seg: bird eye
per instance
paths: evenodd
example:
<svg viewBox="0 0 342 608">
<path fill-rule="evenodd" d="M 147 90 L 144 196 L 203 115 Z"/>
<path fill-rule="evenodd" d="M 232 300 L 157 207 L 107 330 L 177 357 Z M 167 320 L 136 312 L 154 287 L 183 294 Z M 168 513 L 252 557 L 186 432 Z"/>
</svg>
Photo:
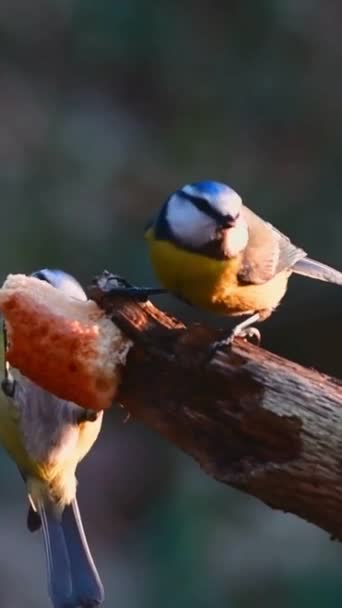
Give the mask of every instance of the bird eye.
<svg viewBox="0 0 342 608">
<path fill-rule="evenodd" d="M 32 276 L 46 282 L 49 282 L 48 278 L 46 276 L 45 272 L 43 270 L 39 270 L 39 271 L 34 272 L 33 271 Z"/>
</svg>

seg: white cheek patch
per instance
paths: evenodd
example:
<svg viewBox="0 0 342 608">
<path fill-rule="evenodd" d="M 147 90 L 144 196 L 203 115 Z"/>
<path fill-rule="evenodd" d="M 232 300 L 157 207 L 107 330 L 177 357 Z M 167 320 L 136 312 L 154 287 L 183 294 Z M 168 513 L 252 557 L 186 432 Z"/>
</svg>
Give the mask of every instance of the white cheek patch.
<svg viewBox="0 0 342 608">
<path fill-rule="evenodd" d="M 168 202 L 166 214 L 166 218 L 172 233 L 177 240 L 185 245 L 195 248 L 200 248 L 204 245 L 209 242 L 215 237 L 216 225 L 214 220 L 199 210 L 189 201 L 182 199 L 175 194 Z"/>
<path fill-rule="evenodd" d="M 233 217 L 237 217 L 241 210 L 242 204 L 242 200 L 240 196 L 233 190 L 229 189 L 229 191 L 221 194 L 220 196 L 211 199 L 210 202 L 211 206 L 223 215 L 229 215 Z"/>
<path fill-rule="evenodd" d="M 234 257 L 244 250 L 248 243 L 248 230 L 246 222 L 239 221 L 236 226 L 228 229 L 225 233 L 223 239 L 223 247 L 225 255 L 229 258 Z"/>
</svg>

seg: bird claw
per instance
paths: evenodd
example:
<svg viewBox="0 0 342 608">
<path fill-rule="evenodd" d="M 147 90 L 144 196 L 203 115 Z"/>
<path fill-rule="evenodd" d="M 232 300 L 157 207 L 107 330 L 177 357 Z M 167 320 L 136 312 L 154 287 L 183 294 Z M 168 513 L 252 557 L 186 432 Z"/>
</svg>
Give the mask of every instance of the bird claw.
<svg viewBox="0 0 342 608">
<path fill-rule="evenodd" d="M 240 328 L 236 327 L 238 328 L 232 330 L 232 331 L 228 337 L 222 340 L 213 343 L 210 348 L 210 361 L 219 350 L 223 350 L 229 346 L 231 346 L 236 338 L 238 337 L 256 344 L 259 345 L 261 341 L 261 334 L 259 330 L 255 327 Z"/>
<path fill-rule="evenodd" d="M 261 341 L 261 334 L 259 330 L 255 327 L 250 327 L 243 330 L 235 336 L 233 337 L 240 337 L 248 341 L 254 342 L 257 346 L 260 345 Z"/>
</svg>

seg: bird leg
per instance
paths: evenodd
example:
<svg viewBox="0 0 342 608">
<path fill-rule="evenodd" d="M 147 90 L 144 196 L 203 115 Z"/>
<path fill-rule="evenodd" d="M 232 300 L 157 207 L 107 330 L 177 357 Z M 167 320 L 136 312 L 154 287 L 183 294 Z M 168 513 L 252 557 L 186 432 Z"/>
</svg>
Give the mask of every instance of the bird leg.
<svg viewBox="0 0 342 608">
<path fill-rule="evenodd" d="M 236 337 L 248 339 L 254 338 L 258 345 L 261 340 L 261 336 L 260 331 L 256 328 L 251 326 L 252 324 L 261 320 L 260 313 L 256 313 L 245 320 L 235 326 L 227 338 L 214 343 L 211 347 L 211 354 L 212 356 L 220 349 L 228 346 L 232 344 Z"/>
</svg>

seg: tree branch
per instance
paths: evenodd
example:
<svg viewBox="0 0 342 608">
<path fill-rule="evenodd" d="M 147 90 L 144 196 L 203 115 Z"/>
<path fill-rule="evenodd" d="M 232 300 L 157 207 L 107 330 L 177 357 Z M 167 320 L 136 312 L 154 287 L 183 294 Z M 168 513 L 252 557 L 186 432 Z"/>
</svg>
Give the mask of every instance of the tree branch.
<svg viewBox="0 0 342 608">
<path fill-rule="evenodd" d="M 210 476 L 257 497 L 272 507 L 296 514 L 326 530 L 334 537 L 342 540 L 342 383 L 239 340 L 225 353 L 219 352 L 209 364 L 207 358 L 209 344 L 221 337 L 222 332 L 199 326 L 186 327 L 153 306 L 150 302 L 142 303 L 122 297 L 112 297 L 109 292 L 113 285 L 112 276 L 105 272 L 89 290 L 89 295 L 109 314 L 112 319 L 135 343 L 129 354 L 118 399 L 134 417 L 161 434 L 194 458 Z"/>
</svg>

